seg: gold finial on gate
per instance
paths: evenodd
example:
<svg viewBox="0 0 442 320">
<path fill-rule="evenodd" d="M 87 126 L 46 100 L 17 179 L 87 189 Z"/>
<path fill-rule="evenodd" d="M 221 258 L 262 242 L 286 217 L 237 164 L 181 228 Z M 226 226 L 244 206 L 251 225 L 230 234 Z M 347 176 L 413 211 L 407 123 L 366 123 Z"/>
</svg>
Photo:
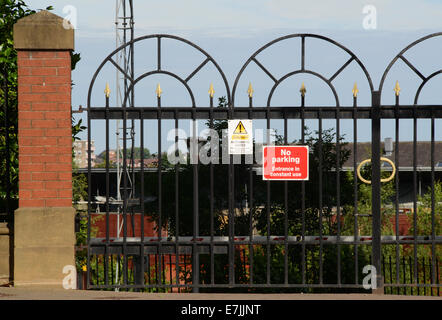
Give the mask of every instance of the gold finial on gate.
<svg viewBox="0 0 442 320">
<path fill-rule="evenodd" d="M 159 83 L 158 84 L 156 90 L 157 97 L 160 98 L 163 91 L 162 90 Z"/>
<path fill-rule="evenodd" d="M 401 89 L 397 80 L 396 83 L 394 90 L 396 94 L 396 96 L 399 96 L 399 91 L 400 93 Z"/>
<path fill-rule="evenodd" d="M 252 98 L 253 96 L 254 90 L 252 86 L 251 82 L 249 82 L 248 90 L 247 91 L 249 98 Z"/>
<path fill-rule="evenodd" d="M 302 96 L 304 97 L 306 92 L 306 88 L 304 83 L 303 81 L 300 89 L 300 91 Z"/>
<path fill-rule="evenodd" d="M 208 92 L 211 98 L 213 98 L 215 91 L 213 86 L 213 82 L 212 84 L 211 82 L 210 87 Z"/>
<path fill-rule="evenodd" d="M 356 99 L 359 90 L 358 89 L 357 84 L 355 81 L 354 86 L 352 90 L 353 95 Z"/>
<path fill-rule="evenodd" d="M 106 96 L 106 98 L 109 98 L 111 91 L 109 87 L 109 85 L 107 82 L 105 88 L 104 92 Z"/>
</svg>

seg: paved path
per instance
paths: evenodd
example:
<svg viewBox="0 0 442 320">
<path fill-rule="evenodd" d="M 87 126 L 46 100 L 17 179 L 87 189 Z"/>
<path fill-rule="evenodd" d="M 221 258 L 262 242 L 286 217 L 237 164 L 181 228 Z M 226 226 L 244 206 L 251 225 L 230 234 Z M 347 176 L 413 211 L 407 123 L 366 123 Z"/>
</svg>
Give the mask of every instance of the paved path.
<svg viewBox="0 0 442 320">
<path fill-rule="evenodd" d="M 194 294 L 190 293 L 186 294 L 182 293 L 148 293 L 97 291 L 74 290 L 36 288 L 26 288 L 0 287 L 0 300 L 442 300 L 442 297 L 435 297 L 391 295 L 355 294 L 240 294 L 236 293 L 228 294 Z"/>
</svg>

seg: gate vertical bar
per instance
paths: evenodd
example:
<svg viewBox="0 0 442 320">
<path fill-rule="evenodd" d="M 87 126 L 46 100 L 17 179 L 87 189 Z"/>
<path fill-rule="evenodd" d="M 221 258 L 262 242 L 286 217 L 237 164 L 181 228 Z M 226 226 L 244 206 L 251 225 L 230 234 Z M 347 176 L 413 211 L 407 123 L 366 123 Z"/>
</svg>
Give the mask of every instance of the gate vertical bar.
<svg viewBox="0 0 442 320">
<path fill-rule="evenodd" d="M 395 186 L 396 190 L 395 199 L 395 205 L 396 209 L 395 216 L 395 226 L 396 244 L 395 248 L 396 258 L 396 283 L 399 284 L 400 282 L 400 255 L 399 232 L 399 184 L 399 174 L 396 174 L 395 179 Z M 400 142 L 399 135 L 400 131 L 399 110 L 399 99 L 400 101 L 399 91 L 396 91 L 395 98 L 395 138 L 396 142 L 395 147 L 395 164 L 398 169 L 400 165 L 399 152 L 399 140 Z M 397 293 L 399 293 L 399 286 L 397 289 Z"/>
<path fill-rule="evenodd" d="M 254 160 L 252 154 L 252 162 L 249 168 L 249 203 L 249 234 L 250 238 L 249 239 L 250 243 L 249 250 L 249 278 L 250 284 L 253 284 L 253 260 L 254 256 L 253 235 L 253 204 L 254 206 L 253 197 L 253 178 L 254 180 L 253 173 L 253 166 Z M 253 90 L 250 83 L 248 95 L 249 95 L 249 119 L 253 119 Z"/>
<path fill-rule="evenodd" d="M 127 113 L 126 102 L 123 105 L 123 284 L 126 285 L 128 284 L 128 273 L 127 263 L 128 265 L 127 256 L 127 205 L 128 195 L 127 190 L 128 186 L 127 163 Z M 119 229 L 117 232 L 119 233 Z"/>
<path fill-rule="evenodd" d="M 371 161 L 372 165 L 372 264 L 376 269 L 376 283 L 376 293 L 383 293 L 383 285 L 381 267 L 381 199 L 380 195 L 381 189 L 380 181 L 381 177 L 380 170 L 380 147 L 381 131 L 380 108 L 380 91 L 372 91 L 372 115 L 371 113 L 372 121 L 372 157 Z"/>
<path fill-rule="evenodd" d="M 88 213 L 87 217 L 88 221 L 87 226 L 87 241 L 88 245 L 87 250 L 87 282 L 86 289 L 89 289 L 90 285 L 90 265 L 91 249 L 90 245 L 91 235 L 91 196 L 92 198 L 91 191 L 91 122 L 90 107 L 88 107 L 87 122 L 87 143 L 88 165 L 88 171 L 87 175 L 88 187 Z"/>
<path fill-rule="evenodd" d="M 301 228 L 302 244 L 302 260 L 301 264 L 302 272 L 302 285 L 306 284 L 306 254 L 305 233 L 306 229 L 305 216 L 305 181 L 301 181 L 301 214 L 302 224 Z M 305 109 L 304 111 L 305 105 L 305 96 L 301 94 L 301 144 L 305 146 Z"/>
<path fill-rule="evenodd" d="M 417 188 L 417 118 L 416 111 L 417 105 L 416 107 L 416 103 L 413 107 L 413 249 L 414 267 L 413 280 L 410 282 L 416 284 L 418 283 L 418 272 L 417 274 L 418 269 L 417 244 L 417 200 L 418 202 L 417 193 L 418 193 Z M 418 294 L 420 289 L 416 286 Z M 414 292 L 414 290 L 411 291 Z"/>
<path fill-rule="evenodd" d="M 199 150 L 197 132 L 197 123 L 195 110 L 197 106 L 192 106 L 192 135 L 193 153 L 192 157 L 193 169 L 193 206 L 194 204 L 193 213 L 193 247 L 192 251 L 193 255 L 192 264 L 192 284 L 193 288 L 192 293 L 199 293 L 199 275 L 200 271 L 198 246 L 196 242 L 197 238 L 199 234 L 199 215 L 198 178 L 198 152 Z"/>
<path fill-rule="evenodd" d="M 436 238 L 435 229 L 435 213 L 436 215 L 435 206 L 435 191 L 434 187 L 435 179 L 435 124 L 434 107 L 431 112 L 431 223 L 432 227 L 431 238 L 431 249 L 432 255 L 431 253 L 432 276 L 432 283 L 433 285 L 436 278 L 435 269 L 436 271 L 436 251 L 435 236 Z"/>
<path fill-rule="evenodd" d="M 157 144 L 158 152 L 157 150 L 158 166 L 157 170 L 158 178 L 158 227 L 157 225 L 158 231 L 157 230 L 158 239 L 157 252 L 159 265 L 157 271 L 157 284 L 160 285 L 162 284 L 161 277 L 162 263 L 161 256 L 162 252 L 161 248 L 162 234 L 162 170 L 162 158 L 161 137 L 162 129 L 161 125 L 162 123 L 161 100 L 161 89 L 158 83 L 157 92 L 157 99 L 158 121 Z M 160 57 L 160 52 L 157 56 Z M 160 49 L 160 42 L 158 47 Z"/>
<path fill-rule="evenodd" d="M 358 211 L 358 188 L 357 165 L 357 161 L 358 153 L 357 149 L 358 129 L 357 104 L 357 91 L 354 91 L 353 94 L 353 155 L 354 153 L 353 159 L 353 163 L 354 177 L 353 175 L 354 183 L 354 191 L 353 189 L 354 197 L 354 237 L 355 243 L 354 247 L 355 269 L 355 284 L 358 284 L 359 280 L 359 276 L 358 245 L 357 243 L 359 240 Z"/>
<path fill-rule="evenodd" d="M 144 221 L 144 214 L 145 210 L 144 201 L 145 196 L 144 195 L 144 161 L 145 157 L 144 152 L 144 114 L 142 109 L 140 112 L 140 143 L 141 155 L 140 153 L 141 161 L 141 166 L 140 189 L 140 204 L 141 208 L 140 217 L 141 221 L 140 236 L 141 243 L 140 248 L 140 259 L 139 257 L 140 269 L 139 274 L 140 278 L 136 280 L 140 283 L 136 283 L 144 286 L 144 272 L 145 268 L 144 259 L 144 228 L 145 230 Z"/>
<path fill-rule="evenodd" d="M 161 275 L 162 263 L 161 259 L 162 223 L 162 182 L 161 169 L 162 165 L 161 152 L 162 152 L 161 145 L 161 125 L 162 121 L 161 102 L 161 95 L 162 91 L 159 83 L 156 90 L 157 96 L 157 109 L 158 113 L 157 115 L 158 121 L 157 130 L 157 144 L 158 172 L 157 170 L 158 178 L 158 234 L 157 232 L 158 237 L 157 254 L 159 258 L 159 266 L 156 270 L 156 277 L 157 285 L 161 285 Z M 161 57 L 162 59 L 161 50 L 161 37 L 157 37 L 157 70 L 160 71 L 161 69 Z"/>
<path fill-rule="evenodd" d="M 289 279 L 288 274 L 288 258 L 289 254 L 288 237 L 288 211 L 289 213 L 288 204 L 288 181 L 284 181 L 284 252 L 285 250 L 284 259 L 284 284 L 288 284 Z M 284 145 L 288 145 L 288 122 L 286 113 L 284 111 Z"/>
<path fill-rule="evenodd" d="M 271 225 L 270 226 L 271 220 L 271 187 L 270 182 L 268 179 L 266 182 L 266 211 L 267 215 L 266 218 L 267 220 L 266 225 L 267 229 L 266 250 L 267 259 L 266 266 L 266 284 L 269 285 L 271 284 L 271 274 L 270 276 L 271 268 L 271 247 L 270 243 Z M 270 144 L 270 128 L 271 123 L 270 118 L 270 107 L 271 106 L 267 105 L 266 113 L 267 133 L 266 145 L 269 146 Z"/>
<path fill-rule="evenodd" d="M 229 260 L 229 285 L 233 286 L 235 281 L 234 257 L 235 252 L 234 241 L 234 172 L 233 155 L 229 154 L 228 180 L 228 189 L 229 193 L 228 198 L 228 206 L 229 210 L 228 215 L 228 222 L 229 244 L 229 250 L 228 254 Z M 231 104 L 229 107 L 229 119 L 233 119 L 233 107 Z"/>
<path fill-rule="evenodd" d="M 210 273 L 210 283 L 215 285 L 215 274 L 214 276 L 215 271 L 214 264 L 215 266 L 214 251 L 214 243 L 213 245 L 214 237 L 214 181 L 213 154 L 212 146 L 211 148 L 210 173 L 210 262 L 211 266 Z M 212 86 L 212 90 L 209 94 L 210 114 L 210 129 L 214 131 L 213 109 L 214 105 L 213 104 L 213 95 L 214 91 Z M 212 139 L 210 143 L 213 143 Z"/>
<path fill-rule="evenodd" d="M 178 245 L 179 239 L 179 172 L 180 160 L 175 165 L 175 240 L 176 238 L 175 247 L 175 259 L 176 283 L 178 287 L 180 283 L 179 276 L 180 271 L 179 262 L 180 257 L 179 252 L 179 243 Z M 179 122 L 178 121 L 178 111 L 175 111 L 175 131 L 176 157 L 180 157 L 178 145 L 179 136 L 178 135 Z M 179 286 L 178 291 L 179 293 Z"/>
<path fill-rule="evenodd" d="M 110 199 L 109 191 L 110 193 L 109 186 L 109 97 L 110 91 L 108 85 L 106 85 L 105 95 L 106 95 L 105 105 L 106 107 L 105 114 L 106 122 L 105 127 L 106 125 L 106 159 L 105 163 L 106 177 L 105 176 L 106 182 L 106 222 L 105 220 L 106 226 L 106 242 L 104 258 L 105 285 L 108 285 L 109 281 L 108 276 L 108 268 L 109 246 L 109 213 L 110 209 L 109 204 Z"/>
<path fill-rule="evenodd" d="M 301 181 L 301 214 L 302 224 L 301 228 L 302 242 L 302 249 L 301 256 L 302 254 L 301 262 L 302 284 L 305 285 L 306 283 L 306 256 L 305 233 L 305 181 Z M 305 145 L 305 94 L 301 93 L 301 145 Z M 303 35 L 301 38 L 301 70 L 305 71 L 305 38 Z"/>
<path fill-rule="evenodd" d="M 337 243 L 338 241 L 337 248 L 337 284 L 340 285 L 341 283 L 341 247 L 340 243 L 341 239 L 341 207 L 340 209 L 341 204 L 341 200 L 340 196 L 341 192 L 340 181 L 340 149 L 341 151 L 340 144 L 340 109 L 337 105 L 336 114 L 336 187 L 337 193 L 336 191 L 337 221 Z"/>
<path fill-rule="evenodd" d="M 318 158 L 319 156 L 318 175 L 319 175 L 318 180 L 318 187 L 319 191 L 318 198 L 319 235 L 319 243 L 320 241 L 319 250 L 319 284 L 323 285 L 323 145 L 322 136 L 323 132 L 322 127 L 322 110 L 323 109 L 319 108 L 318 115 L 318 139 L 319 151 Z"/>
</svg>

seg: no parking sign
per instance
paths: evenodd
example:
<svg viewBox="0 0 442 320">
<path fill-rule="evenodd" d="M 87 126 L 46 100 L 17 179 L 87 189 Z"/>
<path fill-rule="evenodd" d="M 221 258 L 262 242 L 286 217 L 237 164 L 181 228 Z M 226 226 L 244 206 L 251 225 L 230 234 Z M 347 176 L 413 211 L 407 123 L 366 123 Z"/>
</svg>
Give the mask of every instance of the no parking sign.
<svg viewBox="0 0 442 320">
<path fill-rule="evenodd" d="M 309 176 L 309 151 L 308 146 L 263 146 L 263 180 L 308 180 Z"/>
</svg>

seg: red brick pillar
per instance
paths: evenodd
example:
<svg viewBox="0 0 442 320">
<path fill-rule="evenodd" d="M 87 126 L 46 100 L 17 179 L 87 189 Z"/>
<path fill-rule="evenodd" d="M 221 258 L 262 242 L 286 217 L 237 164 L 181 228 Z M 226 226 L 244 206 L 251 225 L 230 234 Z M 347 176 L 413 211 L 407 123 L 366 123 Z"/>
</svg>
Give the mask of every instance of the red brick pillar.
<svg viewBox="0 0 442 320">
<path fill-rule="evenodd" d="M 18 21 L 14 26 L 14 46 L 18 53 L 18 132 L 19 154 L 19 208 L 15 213 L 14 236 L 14 285 L 37 285 L 62 287 L 62 281 L 68 274 L 63 274 L 63 268 L 67 265 L 75 265 L 75 255 L 74 210 L 72 206 L 72 149 L 71 114 L 71 66 L 70 51 L 74 49 L 74 30 L 63 28 L 63 19 L 47 11 L 41 11 Z"/>
<path fill-rule="evenodd" d="M 72 207 L 72 144 L 71 121 L 71 68 L 69 51 L 18 51 L 18 60 L 19 80 L 18 111 L 19 175 L 19 207 Z"/>
</svg>

